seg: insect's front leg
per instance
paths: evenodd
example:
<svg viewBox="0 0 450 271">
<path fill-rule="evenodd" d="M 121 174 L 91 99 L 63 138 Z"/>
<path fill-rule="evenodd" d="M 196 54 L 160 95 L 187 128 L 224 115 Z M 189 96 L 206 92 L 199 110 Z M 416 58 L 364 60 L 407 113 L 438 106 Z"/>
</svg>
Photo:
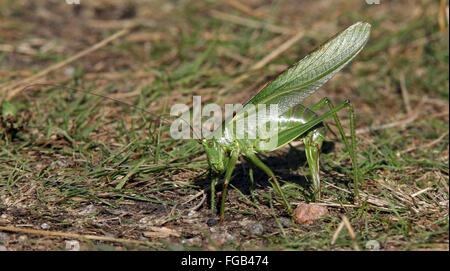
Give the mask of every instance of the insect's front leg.
<svg viewBox="0 0 450 271">
<path fill-rule="evenodd" d="M 236 165 L 239 155 L 239 151 L 237 150 L 232 150 L 230 155 L 231 155 L 230 159 L 227 165 L 224 182 L 223 187 L 221 204 L 220 215 L 220 221 L 222 222 L 224 218 L 224 211 L 226 198 L 227 188 L 231 178 L 232 173 Z"/>
<path fill-rule="evenodd" d="M 210 197 L 211 211 L 214 215 L 215 212 L 215 189 L 218 179 L 219 181 L 220 175 L 218 174 L 214 174 L 212 177 L 211 182 L 210 193 L 211 193 Z"/>
</svg>

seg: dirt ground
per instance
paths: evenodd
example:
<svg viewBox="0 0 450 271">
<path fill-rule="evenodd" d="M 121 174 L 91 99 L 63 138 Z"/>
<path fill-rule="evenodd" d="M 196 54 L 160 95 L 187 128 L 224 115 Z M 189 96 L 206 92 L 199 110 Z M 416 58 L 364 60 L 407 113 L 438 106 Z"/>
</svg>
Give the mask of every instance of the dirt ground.
<svg viewBox="0 0 450 271">
<path fill-rule="evenodd" d="M 0 143 L 0 250 L 370 250 L 369 241 L 375 241 L 378 250 L 448 250 L 448 110 L 448 1 L 383 1 L 378 5 L 370 5 L 363 1 L 270 1 L 264 0 L 228 1 L 83 1 L 76 5 L 58 1 L 0 0 L 0 101 L 10 101 L 19 111 L 11 120 L 2 115 L 2 136 Z M 256 184 L 253 199 L 249 186 L 248 165 L 242 160 L 234 172 L 228 196 L 225 220 L 219 224 L 217 212 L 210 209 L 209 176 L 205 153 L 197 142 L 171 140 L 165 122 L 157 122 L 174 103 L 192 104 L 192 95 L 201 95 L 203 103 L 241 103 L 249 99 L 262 85 L 331 36 L 357 21 L 368 21 L 374 26 L 371 38 L 363 53 L 311 98 L 311 103 L 327 96 L 336 104 L 349 98 L 355 106 L 357 114 L 358 159 L 365 179 L 360 185 L 361 201 L 354 198 L 351 160 L 341 142 L 331 133 L 323 151 L 321 173 L 324 197 L 319 204 L 327 208 L 328 214 L 308 225 L 293 222 L 261 171 L 255 171 Z M 301 144 L 296 144 L 262 156 L 262 160 L 274 170 L 293 206 L 308 202 L 311 188 L 306 160 Z M 83 89 L 143 108 L 146 112 L 118 102 L 83 93 Z M 78 89 L 74 91 L 55 86 L 23 87 L 35 83 L 50 83 Z M 342 111 L 343 124 L 348 132 L 348 114 Z M 217 185 L 216 199 L 220 198 L 221 186 Z M 331 130 L 337 132 L 336 126 L 330 123 Z"/>
</svg>

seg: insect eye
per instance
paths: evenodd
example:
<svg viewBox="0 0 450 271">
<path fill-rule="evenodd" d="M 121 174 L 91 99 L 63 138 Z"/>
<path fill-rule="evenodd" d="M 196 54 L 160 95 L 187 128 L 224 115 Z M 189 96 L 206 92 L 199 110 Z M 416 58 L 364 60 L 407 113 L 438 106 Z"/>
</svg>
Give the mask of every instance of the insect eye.
<svg viewBox="0 0 450 271">
<path fill-rule="evenodd" d="M 214 145 L 213 141 L 209 141 L 208 144 L 208 146 L 212 148 Z"/>
</svg>

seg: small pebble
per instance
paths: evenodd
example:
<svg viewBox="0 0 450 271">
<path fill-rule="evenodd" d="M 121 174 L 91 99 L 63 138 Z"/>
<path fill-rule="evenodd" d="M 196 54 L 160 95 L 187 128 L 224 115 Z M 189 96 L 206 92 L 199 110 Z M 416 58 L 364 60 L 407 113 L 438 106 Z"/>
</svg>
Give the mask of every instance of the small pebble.
<svg viewBox="0 0 450 271">
<path fill-rule="evenodd" d="M 206 223 L 206 224 L 210 227 L 214 226 L 218 224 L 218 221 L 217 220 L 213 218 L 209 218 Z"/>
<path fill-rule="evenodd" d="M 42 223 L 41 226 L 42 229 L 46 230 L 50 229 L 50 226 L 46 223 Z"/>
<path fill-rule="evenodd" d="M 79 215 L 89 215 L 95 213 L 97 211 L 97 207 L 95 205 L 92 204 L 82 207 L 80 211 L 79 210 Z"/>
<path fill-rule="evenodd" d="M 228 233 L 225 234 L 226 240 L 230 242 L 235 241 L 235 237 L 232 235 Z"/>
<path fill-rule="evenodd" d="M 72 240 L 64 242 L 66 243 L 66 249 L 70 251 L 79 251 L 80 249 L 80 245 L 78 241 L 76 240 Z"/>
<path fill-rule="evenodd" d="M 2 223 L 6 224 L 10 221 L 8 221 L 8 216 L 6 214 L 2 214 L 0 217 L 0 224 L 4 224 Z"/>
<path fill-rule="evenodd" d="M 248 231 L 253 235 L 261 235 L 263 233 L 264 229 L 262 225 L 263 224 L 257 223 L 253 223 L 255 224 L 250 224 L 248 227 Z"/>
<path fill-rule="evenodd" d="M 105 237 L 110 238 L 116 238 L 116 236 L 115 235 L 111 233 L 107 233 L 106 235 L 105 233 Z"/>
<path fill-rule="evenodd" d="M 188 212 L 187 217 L 192 217 L 196 215 L 198 213 L 196 211 L 192 210 Z"/>
<path fill-rule="evenodd" d="M 5 243 L 9 238 L 10 240 L 10 234 L 4 232 L 0 232 L 0 243 Z"/>
<path fill-rule="evenodd" d="M 366 243 L 365 247 L 367 250 L 374 251 L 379 251 L 380 249 L 380 243 L 378 241 L 374 240 L 370 240 Z"/>
<path fill-rule="evenodd" d="M 64 73 L 65 75 L 70 77 L 73 76 L 74 72 L 75 72 L 75 68 L 70 66 L 68 67 L 64 70 Z"/>
<path fill-rule="evenodd" d="M 291 227 L 292 223 L 291 225 L 291 220 L 287 218 L 279 218 L 279 221 L 282 226 L 286 228 L 287 228 Z"/>
<path fill-rule="evenodd" d="M 328 209 L 324 206 L 319 205 L 315 204 L 299 204 L 295 211 L 295 219 L 297 223 L 299 223 L 307 225 L 312 224 L 314 220 L 316 220 L 322 217 L 323 216 L 328 214 Z"/>
<path fill-rule="evenodd" d="M 212 233 L 210 236 L 210 237 L 214 242 L 219 243 L 223 243 L 224 239 L 224 237 L 222 233 Z"/>
<path fill-rule="evenodd" d="M 227 242 L 230 242 L 235 240 L 235 239 L 232 235 L 227 232 L 225 232 L 221 231 L 223 232 L 212 233 L 210 236 L 210 237 L 216 244 L 221 245 Z"/>
<path fill-rule="evenodd" d="M 110 214 L 118 216 L 124 213 L 122 212 L 124 211 L 112 209 L 105 209 L 105 213 L 106 212 Z"/>
<path fill-rule="evenodd" d="M 58 160 L 57 162 L 56 160 L 56 164 L 60 167 L 68 167 L 69 165 L 69 163 L 67 162 Z"/>
<path fill-rule="evenodd" d="M 254 220 L 250 220 L 246 218 L 245 218 L 239 222 L 240 225 L 245 228 L 246 227 L 250 224 L 254 222 Z"/>
<path fill-rule="evenodd" d="M 281 217 L 282 218 L 278 218 L 278 222 L 281 224 L 283 228 L 287 228 L 291 227 L 291 221 L 289 219 Z M 279 226 L 279 224 L 274 219 L 272 226 L 278 228 Z"/>
<path fill-rule="evenodd" d="M 150 223 L 150 219 L 148 217 L 144 217 L 140 219 L 139 222 L 141 224 L 149 224 Z"/>
<path fill-rule="evenodd" d="M 192 237 L 194 238 L 190 238 L 188 239 L 182 240 L 182 244 L 186 245 L 187 246 L 200 246 L 202 242 L 202 239 L 198 237 Z"/>
</svg>

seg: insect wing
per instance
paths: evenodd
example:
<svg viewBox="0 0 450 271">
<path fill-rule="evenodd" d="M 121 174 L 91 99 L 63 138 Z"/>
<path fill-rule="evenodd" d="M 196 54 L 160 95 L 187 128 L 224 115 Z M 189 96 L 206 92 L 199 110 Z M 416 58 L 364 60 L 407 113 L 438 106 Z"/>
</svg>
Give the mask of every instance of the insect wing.
<svg viewBox="0 0 450 271">
<path fill-rule="evenodd" d="M 348 63 L 362 50 L 368 39 L 370 32 L 371 25 L 367 23 L 359 22 L 349 27 L 329 40 L 281 74 L 271 82 L 251 99 L 247 104 L 277 104 L 279 109 L 279 113 L 282 114 L 294 106 L 300 103 L 315 92 L 321 86 L 334 76 L 340 70 Z"/>
<path fill-rule="evenodd" d="M 301 103 L 305 99 L 311 95 L 321 86 L 331 78 L 348 63 L 362 50 L 368 39 L 371 26 L 367 23 L 358 22 L 335 36 L 281 74 L 271 82 L 257 94 L 237 113 L 233 119 L 225 124 L 225 131 L 229 134 L 233 134 L 238 138 L 261 139 L 263 138 L 268 139 L 272 136 L 278 135 L 278 133 L 273 131 L 267 131 L 265 125 L 276 123 L 282 126 L 281 129 L 287 138 L 291 138 L 287 134 L 291 130 L 287 128 L 286 123 L 277 118 Z M 261 120 L 259 112 L 260 105 L 277 106 L 277 114 L 263 115 L 265 119 Z M 276 138 L 270 141 L 263 149 L 272 149 L 280 146 Z M 291 124 L 295 126 L 295 121 L 291 119 Z M 239 123 L 245 123 L 240 126 Z"/>
<path fill-rule="evenodd" d="M 270 127 L 268 122 L 265 127 L 258 126 L 258 134 L 264 136 L 264 139 L 271 138 L 268 140 L 260 140 L 255 143 L 255 148 L 261 152 L 269 152 L 279 148 L 295 139 L 310 129 L 305 124 L 318 117 L 313 111 L 302 105 L 297 105 L 275 118 L 277 124 L 270 123 Z M 276 144 L 272 141 L 275 137 L 277 139 Z"/>
</svg>

